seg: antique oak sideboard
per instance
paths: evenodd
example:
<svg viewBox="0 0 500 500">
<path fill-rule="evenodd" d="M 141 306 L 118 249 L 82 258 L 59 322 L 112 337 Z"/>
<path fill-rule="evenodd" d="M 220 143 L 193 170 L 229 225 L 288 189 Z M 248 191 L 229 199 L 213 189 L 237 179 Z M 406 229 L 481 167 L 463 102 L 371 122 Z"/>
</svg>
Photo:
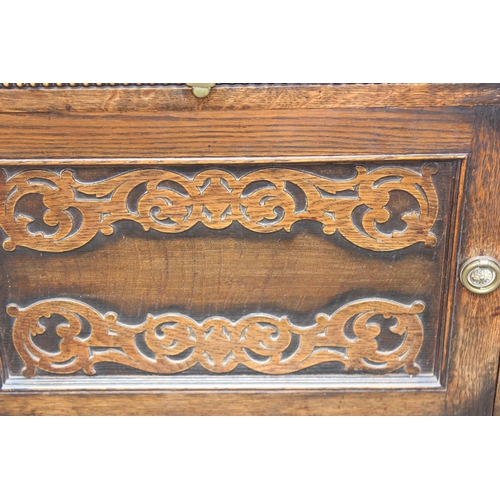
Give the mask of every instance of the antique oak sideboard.
<svg viewBox="0 0 500 500">
<path fill-rule="evenodd" d="M 500 306 L 500 93 L 500 84 L 0 84 L 0 379 L 0 415 L 43 414 L 245 414 L 358 415 L 404 414 L 494 415 L 499 362 Z"/>
</svg>

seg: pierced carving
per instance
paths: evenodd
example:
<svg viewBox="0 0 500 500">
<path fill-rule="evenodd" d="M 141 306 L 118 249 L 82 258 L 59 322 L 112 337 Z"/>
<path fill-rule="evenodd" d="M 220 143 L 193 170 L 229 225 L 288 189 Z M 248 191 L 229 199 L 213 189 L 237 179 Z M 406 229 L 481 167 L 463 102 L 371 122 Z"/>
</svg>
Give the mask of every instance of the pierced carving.
<svg viewBox="0 0 500 500">
<path fill-rule="evenodd" d="M 332 315 L 320 314 L 316 316 L 314 325 L 303 327 L 294 326 L 287 318 L 263 314 L 252 314 L 235 322 L 219 317 L 209 318 L 201 324 L 184 315 L 177 314 L 149 315 L 144 323 L 137 325 L 127 325 L 118 321 L 117 313 L 111 312 L 102 314 L 85 303 L 64 299 L 52 299 L 38 302 L 23 309 L 12 303 L 7 308 L 8 315 L 14 317 L 13 338 L 15 348 L 26 365 L 23 374 L 27 377 L 35 377 L 38 368 L 50 373 L 69 374 L 82 370 L 88 375 L 95 374 L 94 365 L 103 362 L 112 362 L 153 373 L 166 374 L 180 373 L 198 364 L 213 373 L 230 373 L 239 363 L 263 374 L 287 374 L 326 362 L 341 362 L 348 370 L 379 374 L 385 374 L 404 367 L 408 374 L 415 375 L 419 373 L 419 368 L 415 361 L 420 351 L 424 337 L 423 327 L 418 315 L 426 308 L 422 302 L 415 302 L 409 306 L 384 299 L 370 299 L 351 302 L 340 308 Z M 381 316 L 387 319 L 396 318 L 396 324 L 388 329 L 401 337 L 400 345 L 390 350 L 381 349 L 376 339 L 382 332 L 380 321 Z M 32 337 L 42 334 L 60 336 L 59 352 L 49 353 L 37 346 Z M 65 319 L 53 331 L 47 332 L 40 319 L 58 315 Z M 150 355 L 143 353 L 136 340 L 142 334 Z M 295 335 L 299 340 L 293 353 L 289 353 Z M 90 333 L 82 330 L 87 322 L 90 326 Z"/>
<path fill-rule="evenodd" d="M 84 183 L 75 179 L 73 172 L 66 170 L 60 174 L 44 171 L 28 171 L 14 176 L 5 184 L 6 202 L 2 226 L 10 237 L 2 244 L 6 250 L 13 250 L 18 245 L 39 250 L 59 252 L 75 249 L 90 241 L 99 230 L 105 235 L 113 232 L 113 223 L 122 220 L 132 220 L 149 229 L 170 233 L 184 232 L 199 222 L 213 229 L 225 229 L 235 220 L 251 231 L 267 233 L 282 229 L 289 231 L 294 223 L 300 220 L 313 220 L 321 222 L 325 233 L 332 234 L 337 230 L 352 243 L 371 250 L 397 250 L 421 241 L 431 246 L 436 244 L 436 238 L 430 231 L 437 217 L 437 197 L 431 178 L 436 169 L 431 166 L 425 166 L 421 175 L 401 168 L 383 168 L 368 173 L 364 167 L 357 167 L 358 175 L 352 180 L 338 181 L 299 171 L 284 169 L 266 169 L 255 171 L 237 180 L 231 173 L 218 170 L 202 171 L 193 179 L 165 170 L 141 170 L 124 173 L 112 178 L 93 183 Z M 389 234 L 381 232 L 376 226 L 387 221 L 391 215 L 385 207 L 389 201 L 390 192 L 395 190 L 406 191 L 419 202 L 419 213 L 402 214 L 401 218 L 407 225 L 406 231 Z M 16 212 L 16 205 L 25 195 L 40 194 L 47 209 L 42 222 L 57 229 L 53 233 L 31 232 L 29 226 L 34 218 Z M 306 197 L 306 208 L 297 210 L 297 201 L 288 183 L 300 189 Z M 352 212 L 364 204 L 367 209 L 358 228 L 353 221 Z M 136 204 L 131 201 L 131 191 L 145 184 L 145 188 Z M 76 209 L 81 215 L 81 223 L 77 222 L 70 209 Z"/>
<path fill-rule="evenodd" d="M 0 185 L 1 206 L 0 225 L 7 235 L 2 247 L 9 252 L 20 246 L 40 251 L 61 252 L 73 250 L 89 242 L 99 231 L 106 235 L 114 233 L 113 222 L 128 220 L 141 224 L 145 230 L 153 229 L 166 233 L 185 232 L 199 222 L 212 229 L 224 229 L 236 221 L 251 231 L 269 233 L 281 230 L 289 231 L 294 223 L 301 220 L 321 221 L 324 233 L 329 235 L 338 231 L 353 244 L 366 249 L 378 251 L 398 250 L 419 242 L 432 247 L 438 240 L 431 232 L 438 213 L 438 199 L 431 177 L 438 170 L 435 164 L 424 165 L 421 174 L 402 168 L 384 167 L 368 172 L 365 167 L 357 166 L 357 176 L 349 180 L 334 180 L 292 169 L 272 168 L 257 170 L 238 179 L 233 174 L 220 170 L 205 170 L 191 178 L 165 170 L 155 169 L 129 171 L 107 179 L 91 183 L 80 182 L 69 169 L 59 173 L 42 170 L 31 170 L 16 174 Z M 387 222 L 392 215 L 387 208 L 391 191 L 408 192 L 419 204 L 418 212 L 405 213 L 399 218 L 407 224 L 405 230 L 385 234 L 379 225 Z M 41 195 L 46 210 L 40 221 L 15 209 L 21 200 L 28 195 Z M 353 212 L 358 208 L 365 210 L 360 222 L 354 221 Z M 34 224 L 42 222 L 50 228 L 45 232 L 33 229 Z"/>
</svg>

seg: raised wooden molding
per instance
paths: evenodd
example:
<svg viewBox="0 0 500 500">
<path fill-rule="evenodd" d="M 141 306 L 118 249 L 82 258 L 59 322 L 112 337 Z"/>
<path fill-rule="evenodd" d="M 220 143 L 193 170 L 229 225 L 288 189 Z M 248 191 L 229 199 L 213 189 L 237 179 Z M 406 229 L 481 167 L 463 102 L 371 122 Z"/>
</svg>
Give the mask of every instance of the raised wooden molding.
<svg viewBox="0 0 500 500">
<path fill-rule="evenodd" d="M 0 168 L 9 167 L 35 167 L 39 168 L 60 167 L 69 167 L 88 168 L 117 166 L 165 167 L 193 165 L 209 165 L 213 166 L 230 165 L 286 165 L 324 162 L 333 163 L 354 163 L 389 161 L 421 161 L 426 162 L 452 160 L 466 161 L 468 154 L 440 154 L 403 154 L 351 155 L 277 156 L 257 156 L 219 157 L 215 156 L 143 158 L 145 157 L 91 158 L 0 158 Z"/>
<path fill-rule="evenodd" d="M 0 86 L 7 89 L 30 89 L 37 88 L 41 89 L 54 88 L 90 88 L 95 87 L 99 88 L 104 87 L 126 87 L 159 86 L 163 87 L 168 86 L 182 86 L 187 84 L 179 83 L 151 83 L 147 84 L 143 83 L 74 83 L 2 83 Z"/>
<path fill-rule="evenodd" d="M 47 83 L 0 83 L 0 91 L 3 95 L 0 101 L 0 112 L 24 112 L 28 110 L 40 112 L 96 112 L 100 113 L 121 112 L 180 110 L 291 109 L 366 108 L 398 107 L 403 108 L 456 107 L 470 107 L 480 105 L 500 105 L 500 84 L 494 84 L 346 84 L 284 83 L 264 84 L 254 83 L 218 84 L 207 99 L 198 101 L 186 85 L 181 83 Z"/>
<path fill-rule="evenodd" d="M 290 231 L 293 224 L 301 220 L 317 221 L 323 224 L 323 233 L 330 235 L 337 231 L 350 242 L 362 248 L 377 251 L 394 251 L 422 242 L 427 246 L 434 246 L 438 240 L 431 231 L 438 215 L 438 198 L 432 179 L 438 165 L 431 163 L 423 166 L 420 173 L 405 168 L 383 167 L 368 171 L 364 166 L 357 166 L 354 179 L 336 180 L 290 168 L 263 168 L 237 178 L 233 173 L 217 169 L 200 171 L 192 178 L 163 169 L 131 170 L 110 178 L 90 183 L 79 181 L 71 169 L 58 173 L 42 170 L 28 170 L 13 175 L 0 184 L 0 226 L 7 235 L 2 247 L 9 252 L 20 246 L 40 251 L 65 252 L 84 246 L 99 232 L 108 235 L 114 232 L 113 222 L 127 220 L 137 222 L 146 230 L 152 229 L 165 233 L 181 233 L 200 223 L 212 229 L 225 229 L 235 221 L 253 232 L 270 233 L 281 230 Z M 392 214 L 385 208 L 389 201 L 391 190 L 408 192 L 419 204 L 419 212 L 403 213 L 400 218 L 408 225 L 403 232 L 384 233 L 376 226 L 388 221 Z M 32 232 L 29 226 L 34 220 L 32 216 L 18 212 L 17 205 L 23 197 L 40 194 L 47 209 L 42 221 L 55 230 L 50 232 Z M 366 207 L 360 221 L 354 221 L 353 211 Z M 144 186 L 137 202 L 132 201 L 131 193 Z M 70 210 L 77 210 L 81 215 L 77 219 Z"/>
<path fill-rule="evenodd" d="M 36 88 L 43 89 L 79 88 L 87 88 L 126 87 L 130 87 L 134 88 L 139 87 L 180 87 L 193 86 L 193 84 L 179 83 L 1 83 L 0 88 L 11 89 L 32 89 Z M 310 84 L 293 84 L 253 83 L 220 83 L 210 85 L 241 86 L 263 86 L 267 87 L 280 86 L 297 86 L 312 85 Z"/>
<path fill-rule="evenodd" d="M 426 308 L 422 301 L 406 305 L 388 300 L 373 298 L 348 303 L 329 316 L 325 314 L 317 314 L 314 325 L 303 327 L 293 325 L 286 316 L 280 317 L 264 314 L 252 314 L 234 322 L 217 316 L 199 323 L 184 315 L 176 314 L 149 315 L 143 324 L 130 325 L 120 322 L 116 313 L 110 311 L 104 315 L 85 303 L 67 299 L 51 299 L 37 302 L 25 308 L 10 303 L 6 313 L 15 318 L 12 335 L 15 348 L 25 364 L 24 375 L 29 378 L 34 377 L 39 369 L 49 373 L 70 374 L 83 370 L 86 375 L 95 375 L 94 365 L 103 362 L 117 363 L 151 373 L 172 374 L 183 372 L 198 364 L 213 373 L 229 373 L 241 364 L 257 372 L 274 375 L 291 373 L 326 362 L 343 363 L 348 371 L 358 371 L 376 374 L 386 374 L 404 367 L 408 374 L 417 375 L 420 369 L 416 363 L 424 338 L 423 326 L 418 315 Z M 382 331 L 377 316 L 396 319 L 398 323 L 389 330 L 401 337 L 401 345 L 388 351 L 380 350 L 376 339 Z M 38 347 L 33 341 L 33 335 L 55 335 L 60 336 L 59 353 L 50 353 Z M 66 320 L 56 327 L 54 332 L 47 332 L 40 319 L 60 315 Z M 136 336 L 141 335 L 154 358 L 142 352 L 136 341 Z M 294 335 L 299 336 L 300 341 L 293 352 L 288 351 Z M 90 335 L 84 334 L 82 339 L 83 319 L 90 325 Z M 346 333 L 346 326 L 352 318 L 352 337 Z"/>
</svg>

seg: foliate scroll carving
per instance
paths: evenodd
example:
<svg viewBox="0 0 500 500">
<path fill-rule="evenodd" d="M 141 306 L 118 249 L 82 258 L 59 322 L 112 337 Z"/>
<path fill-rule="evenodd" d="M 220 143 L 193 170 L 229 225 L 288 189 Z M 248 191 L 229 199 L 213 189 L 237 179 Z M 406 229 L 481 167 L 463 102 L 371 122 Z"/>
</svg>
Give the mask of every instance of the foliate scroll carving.
<svg viewBox="0 0 500 500">
<path fill-rule="evenodd" d="M 289 231 L 294 223 L 303 220 L 322 222 L 324 233 L 329 235 L 338 231 L 348 240 L 359 247 L 376 251 L 389 251 L 401 249 L 420 242 L 432 247 L 438 241 L 431 231 L 438 214 L 438 198 L 431 178 L 437 169 L 435 164 L 423 165 L 421 173 L 399 167 L 383 167 L 370 171 L 359 165 L 352 180 L 335 180 L 294 169 L 268 168 L 254 171 L 239 178 L 224 170 L 205 170 L 190 178 L 167 170 L 155 169 L 129 171 L 110 178 L 91 183 L 80 182 L 69 169 L 59 173 L 42 170 L 31 170 L 16 174 L 0 185 L 1 206 L 0 225 L 7 235 L 2 247 L 9 252 L 20 246 L 42 251 L 62 252 L 79 248 L 88 242 L 99 232 L 108 235 L 114 232 L 113 223 L 126 220 L 137 222 L 146 230 L 153 229 L 166 233 L 181 233 L 200 223 L 212 229 L 225 229 L 235 221 L 251 231 L 269 233 L 281 230 Z M 391 214 L 387 207 L 392 191 L 405 191 L 417 201 L 419 209 L 409 213 Z M 23 213 L 16 208 L 23 198 L 30 195 L 40 195 L 46 210 L 40 217 Z M 407 224 L 404 231 L 384 232 L 380 225 L 388 221 L 394 214 Z M 45 232 L 35 228 L 34 224 L 43 222 L 48 228 Z M 356 222 L 354 215 L 356 209 L 362 209 L 362 217 Z"/>
<path fill-rule="evenodd" d="M 421 301 L 406 305 L 384 299 L 371 299 L 352 302 L 340 308 L 332 315 L 320 314 L 316 316 L 314 325 L 303 327 L 293 325 L 287 318 L 263 314 L 249 315 L 235 322 L 219 317 L 210 318 L 201 323 L 181 314 L 149 315 L 144 323 L 137 325 L 122 324 L 115 313 L 102 314 L 85 303 L 64 299 L 52 299 L 38 302 L 25 308 L 12 304 L 7 307 L 8 314 L 14 318 L 13 339 L 17 351 L 25 364 L 24 376 L 34 377 L 39 369 L 56 374 L 72 374 L 82 369 L 86 375 L 95 374 L 94 365 L 103 362 L 117 363 L 151 373 L 174 374 L 182 372 L 198 364 L 214 373 L 229 373 L 240 364 L 263 374 L 287 374 L 326 362 L 341 362 L 349 370 L 380 374 L 389 373 L 404 367 L 408 374 L 415 375 L 420 371 L 416 361 L 424 339 L 423 327 L 418 315 L 426 308 Z M 387 351 L 376 341 L 382 331 L 381 317 L 397 320 L 389 331 L 400 336 L 400 345 Z M 60 338 L 59 352 L 49 353 L 37 346 L 32 337 L 43 335 L 56 335 Z M 58 325 L 49 331 L 39 320 L 57 315 Z M 144 344 L 137 343 L 137 336 L 141 336 L 149 351 L 144 352 Z"/>
</svg>

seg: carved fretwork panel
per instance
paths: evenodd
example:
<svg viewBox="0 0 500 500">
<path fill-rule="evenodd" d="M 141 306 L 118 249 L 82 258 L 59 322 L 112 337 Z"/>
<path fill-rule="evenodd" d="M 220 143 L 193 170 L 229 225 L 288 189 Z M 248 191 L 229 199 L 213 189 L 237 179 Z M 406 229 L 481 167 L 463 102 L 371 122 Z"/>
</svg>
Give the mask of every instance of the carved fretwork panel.
<svg viewBox="0 0 500 500">
<path fill-rule="evenodd" d="M 131 387 L 191 387 L 201 384 L 229 387 L 320 387 L 343 388 L 345 383 L 362 387 L 439 387 L 445 369 L 446 285 L 443 276 L 448 276 L 461 160 L 432 158 L 426 160 L 318 161 L 277 165 L 226 164 L 165 166 L 128 164 L 107 166 L 16 166 L 0 169 L 0 297 L 1 353 L 5 389 L 85 388 Z"/>
<path fill-rule="evenodd" d="M 161 169 L 132 170 L 110 178 L 88 183 L 79 180 L 73 171 L 67 170 L 57 173 L 41 170 L 31 170 L 15 174 L 0 185 L 0 226 L 7 236 L 3 244 L 5 250 L 11 251 L 20 246 L 42 251 L 65 252 L 84 246 L 99 232 L 110 236 L 115 222 L 129 220 L 139 223 L 146 231 L 152 229 L 165 233 L 181 233 L 200 223 L 212 229 L 223 230 L 235 222 L 254 232 L 271 233 L 281 230 L 290 231 L 295 223 L 306 220 L 321 222 L 324 233 L 328 235 L 338 232 L 351 243 L 365 249 L 377 251 L 395 251 L 420 242 L 433 247 L 437 241 L 432 231 L 438 212 L 438 199 L 432 177 L 437 171 L 437 164 L 427 164 L 418 172 L 396 167 L 381 167 L 368 172 L 364 166 L 357 166 L 352 179 L 336 180 L 295 169 L 260 169 L 239 177 L 220 169 L 203 170 L 192 177 Z M 377 226 L 386 223 L 392 215 L 386 207 L 394 191 L 406 192 L 417 202 L 418 210 L 398 215 L 405 224 L 405 230 L 386 234 Z M 31 195 L 40 195 L 46 208 L 42 221 L 53 230 L 46 232 L 30 230 L 34 218 L 18 210 L 19 202 Z M 358 226 L 354 213 L 361 208 L 365 209 Z M 134 192 L 143 185 L 143 190 L 135 201 Z"/>
<path fill-rule="evenodd" d="M 257 372 L 268 374 L 287 374 L 325 362 L 341 362 L 348 370 L 384 374 L 404 367 L 407 373 L 417 375 L 420 370 L 415 361 L 423 342 L 424 334 L 422 324 L 418 316 L 425 308 L 424 303 L 416 302 L 409 306 L 390 301 L 373 299 L 349 303 L 330 316 L 321 314 L 316 317 L 316 323 L 308 327 L 299 327 L 291 324 L 287 317 L 253 314 L 234 323 L 222 318 L 209 318 L 201 324 L 186 316 L 175 314 L 165 314 L 155 317 L 150 315 L 142 325 L 122 324 L 115 313 L 102 314 L 84 303 L 62 299 L 41 301 L 23 309 L 15 305 L 8 305 L 7 313 L 15 318 L 13 336 L 15 347 L 26 366 L 22 373 L 27 377 L 34 377 L 38 368 L 50 373 L 71 374 L 83 369 L 86 375 L 95 374 L 94 365 L 103 362 L 117 363 L 153 373 L 171 374 L 184 372 L 198 363 L 211 373 L 229 373 L 240 363 Z M 374 318 L 381 315 L 386 318 L 394 318 L 397 322 L 390 330 L 401 337 L 400 346 L 387 351 L 379 348 L 377 341 L 381 328 Z M 36 346 L 31 337 L 42 334 L 57 335 L 61 339 L 58 353 L 49 353 Z M 59 314 L 64 320 L 51 333 L 39 323 L 41 318 Z M 148 349 L 154 354 L 153 359 L 142 353 L 134 339 L 139 334 L 145 334 L 144 339 Z M 284 355 L 291 345 L 294 334 L 299 337 L 298 347 L 290 354 Z M 349 338 L 344 330 L 349 320 L 353 320 L 353 337 Z M 90 336 L 81 336 L 84 319 L 90 324 Z M 102 348 L 95 353 L 92 348 Z"/>
</svg>

